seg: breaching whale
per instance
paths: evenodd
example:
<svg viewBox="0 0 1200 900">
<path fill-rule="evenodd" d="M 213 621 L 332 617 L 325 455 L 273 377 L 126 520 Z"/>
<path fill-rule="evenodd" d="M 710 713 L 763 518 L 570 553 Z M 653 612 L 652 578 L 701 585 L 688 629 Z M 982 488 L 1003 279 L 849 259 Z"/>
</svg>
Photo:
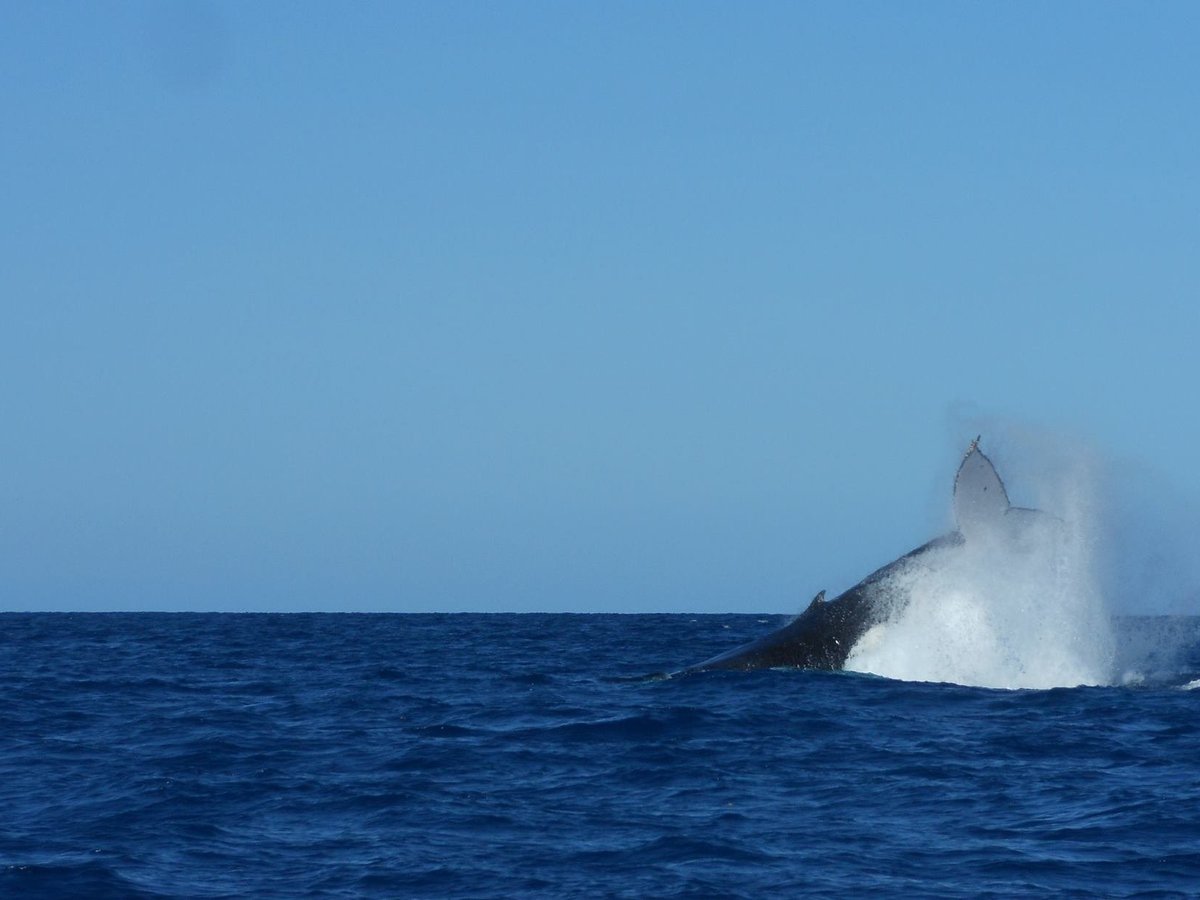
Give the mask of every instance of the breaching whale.
<svg viewBox="0 0 1200 900">
<path fill-rule="evenodd" d="M 676 673 L 681 674 L 714 670 L 774 668 L 841 669 L 857 641 L 868 629 L 896 613 L 903 602 L 892 589 L 892 576 L 909 567 L 931 565 L 942 549 L 958 547 L 972 540 L 988 540 L 992 535 L 1011 536 L 1042 515 L 1036 510 L 1011 506 L 1004 486 L 991 461 L 979 448 L 979 436 L 970 445 L 955 476 L 953 499 L 956 529 L 920 546 L 874 572 L 833 600 L 826 600 L 824 590 L 817 594 L 805 611 L 781 629 Z"/>
</svg>

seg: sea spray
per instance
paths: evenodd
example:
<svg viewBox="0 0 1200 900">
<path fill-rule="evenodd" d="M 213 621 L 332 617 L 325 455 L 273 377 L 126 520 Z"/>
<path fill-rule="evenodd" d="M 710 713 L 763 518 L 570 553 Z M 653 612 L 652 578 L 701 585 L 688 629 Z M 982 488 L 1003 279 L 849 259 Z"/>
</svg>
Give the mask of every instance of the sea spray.
<svg viewBox="0 0 1200 900">
<path fill-rule="evenodd" d="M 1088 467 L 1082 463 L 1065 472 L 1060 469 L 1037 492 L 1041 514 L 1015 508 L 989 531 L 972 534 L 961 546 L 938 552 L 943 558 L 901 570 L 893 577 L 891 609 L 859 640 L 846 663 L 847 669 L 912 681 L 933 681 L 999 688 L 1041 688 L 1112 683 L 1114 676 L 1114 641 L 1111 620 L 1100 586 L 1095 559 L 1096 533 Z"/>
</svg>

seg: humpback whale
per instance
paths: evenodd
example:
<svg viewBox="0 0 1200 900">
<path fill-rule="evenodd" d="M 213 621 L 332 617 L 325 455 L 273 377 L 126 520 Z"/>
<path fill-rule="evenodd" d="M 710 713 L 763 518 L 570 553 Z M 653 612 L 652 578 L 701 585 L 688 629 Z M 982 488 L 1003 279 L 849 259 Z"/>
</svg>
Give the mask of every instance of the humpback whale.
<svg viewBox="0 0 1200 900">
<path fill-rule="evenodd" d="M 953 499 L 956 529 L 924 544 L 884 566 L 830 601 L 821 590 L 799 616 L 777 631 L 682 670 L 679 674 L 716 670 L 746 670 L 764 668 L 842 669 L 856 642 L 868 629 L 887 620 L 901 609 L 905 599 L 895 591 L 892 577 L 909 568 L 935 566 L 943 551 L 962 546 L 966 542 L 1019 536 L 1027 525 L 1043 517 L 1037 510 L 1011 506 L 1003 483 L 989 458 L 981 451 L 978 436 L 968 448 L 955 476 Z"/>
</svg>

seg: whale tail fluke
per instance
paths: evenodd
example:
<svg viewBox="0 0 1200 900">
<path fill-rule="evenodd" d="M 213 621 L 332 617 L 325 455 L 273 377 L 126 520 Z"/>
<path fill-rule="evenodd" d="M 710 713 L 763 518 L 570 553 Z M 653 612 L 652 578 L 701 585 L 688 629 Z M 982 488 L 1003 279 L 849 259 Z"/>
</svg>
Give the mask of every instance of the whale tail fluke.
<svg viewBox="0 0 1200 900">
<path fill-rule="evenodd" d="M 959 530 L 966 536 L 992 526 L 1010 509 L 1010 503 L 1004 485 L 991 461 L 979 448 L 980 437 L 971 442 L 955 478 L 953 499 L 955 516 Z"/>
<path fill-rule="evenodd" d="M 958 530 L 965 538 L 1001 532 L 1014 536 L 1022 531 L 1053 518 L 1039 510 L 1011 505 L 1005 487 L 992 462 L 979 448 L 980 436 L 976 436 L 969 446 L 955 478 L 953 501 Z"/>
</svg>

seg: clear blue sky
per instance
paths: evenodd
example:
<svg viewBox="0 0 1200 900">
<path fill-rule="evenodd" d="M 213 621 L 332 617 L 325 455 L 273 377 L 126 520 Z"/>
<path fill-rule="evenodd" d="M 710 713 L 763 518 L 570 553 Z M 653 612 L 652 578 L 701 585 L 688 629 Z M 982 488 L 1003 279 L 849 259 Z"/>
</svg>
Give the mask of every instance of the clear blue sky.
<svg viewBox="0 0 1200 900">
<path fill-rule="evenodd" d="M 97 3 L 10 2 L 0 5 L 0 424 L 0 609 L 793 611 L 820 587 L 842 587 L 945 526 L 950 478 L 976 423 L 994 416 L 1084 434 L 1105 452 L 1160 473 L 1181 494 L 1200 493 L 1196 466 L 1200 372 L 1200 7 L 1190 3 Z"/>
</svg>

